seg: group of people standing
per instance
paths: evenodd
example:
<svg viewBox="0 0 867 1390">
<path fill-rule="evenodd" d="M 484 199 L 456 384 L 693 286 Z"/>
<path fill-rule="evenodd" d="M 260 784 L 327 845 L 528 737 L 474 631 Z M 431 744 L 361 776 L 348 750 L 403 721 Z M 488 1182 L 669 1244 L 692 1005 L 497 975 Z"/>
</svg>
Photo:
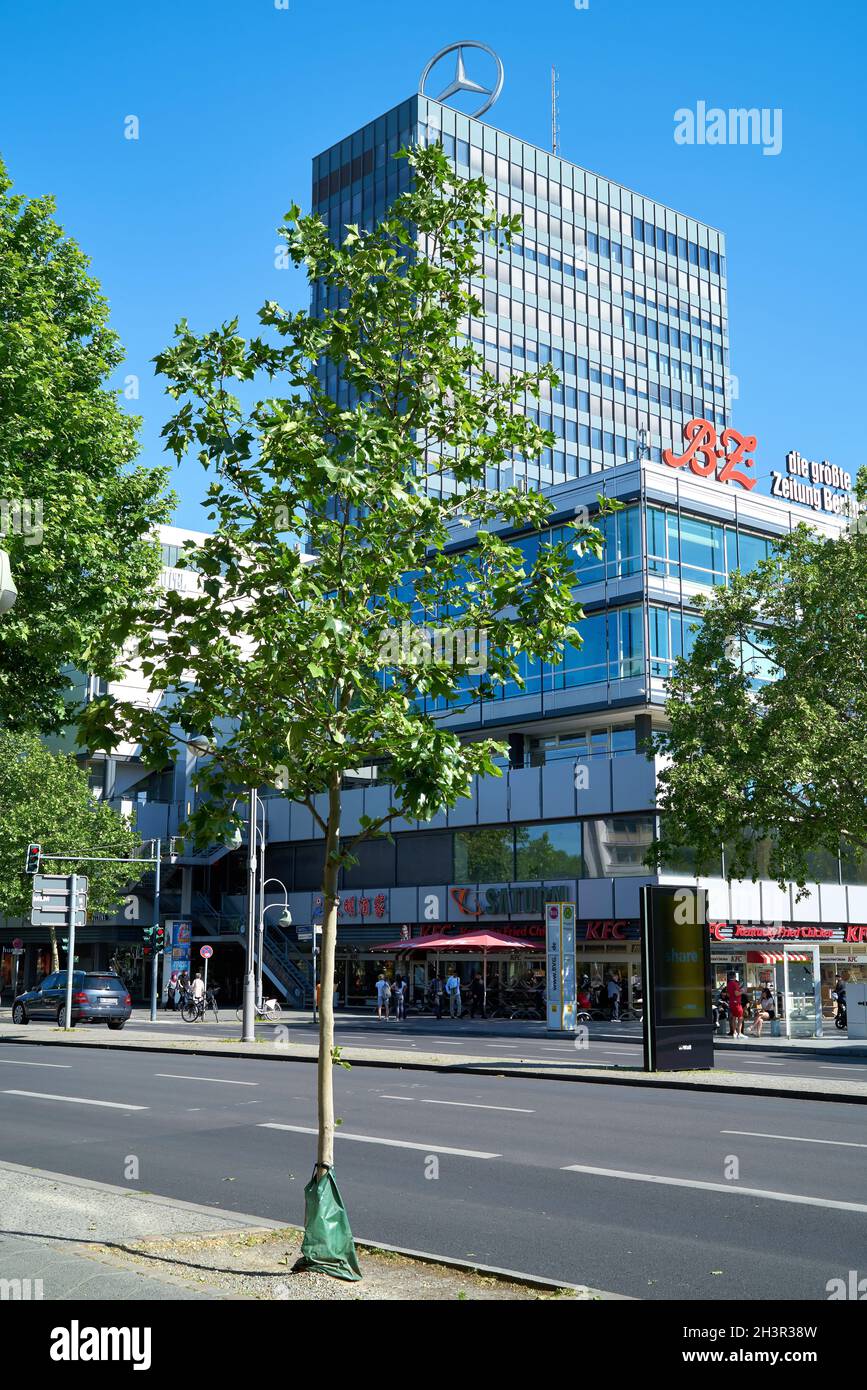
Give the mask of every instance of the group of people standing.
<svg viewBox="0 0 867 1390">
<path fill-rule="evenodd" d="M 167 1011 L 177 1011 L 182 1008 L 187 998 L 199 999 L 204 997 L 206 991 L 204 981 L 201 972 L 197 972 L 192 981 L 186 969 L 179 972 L 173 971 L 168 982 L 165 1007 Z"/>
<path fill-rule="evenodd" d="M 444 981 L 438 970 L 433 976 L 428 987 L 427 1000 L 437 1018 L 441 1020 L 445 1006 L 451 1018 L 461 1018 L 464 1012 L 463 987 L 458 971 L 454 968 Z M 377 1017 L 385 1022 L 393 1018 L 397 1021 L 405 1020 L 408 983 L 399 973 L 390 982 L 383 970 L 376 981 Z M 481 1018 L 485 1018 L 485 986 L 481 976 L 475 973 L 471 977 L 467 990 L 470 1008 L 470 1017 L 475 1018 L 477 1011 Z"/>
</svg>

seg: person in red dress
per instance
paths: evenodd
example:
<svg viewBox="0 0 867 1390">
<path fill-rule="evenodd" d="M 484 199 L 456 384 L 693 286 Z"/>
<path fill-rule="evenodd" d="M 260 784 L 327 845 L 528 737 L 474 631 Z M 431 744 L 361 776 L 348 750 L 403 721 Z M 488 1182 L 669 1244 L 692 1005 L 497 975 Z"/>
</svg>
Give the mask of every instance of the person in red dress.
<svg viewBox="0 0 867 1390">
<path fill-rule="evenodd" d="M 735 971 L 728 971 L 726 990 L 729 1009 L 731 1035 L 736 1039 L 743 1039 L 743 1028 L 744 1012 L 741 998 L 742 994 L 742 986 Z"/>
</svg>

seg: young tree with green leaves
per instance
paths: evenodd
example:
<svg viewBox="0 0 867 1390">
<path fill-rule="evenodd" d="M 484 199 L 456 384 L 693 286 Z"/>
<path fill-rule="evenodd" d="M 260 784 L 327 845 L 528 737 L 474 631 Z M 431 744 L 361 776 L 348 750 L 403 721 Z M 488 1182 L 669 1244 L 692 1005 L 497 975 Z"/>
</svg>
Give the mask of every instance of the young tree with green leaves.
<svg viewBox="0 0 867 1390">
<path fill-rule="evenodd" d="M 814 876 L 807 861 L 812 852 L 867 854 L 867 517 L 861 515 L 841 536 L 828 538 L 802 525 L 775 544 L 773 555 L 748 574 L 739 574 L 700 606 L 702 616 L 690 655 L 677 663 L 666 706 L 669 728 L 654 740 L 655 751 L 671 760 L 659 776 L 660 837 L 649 854 L 654 866 L 672 860 L 687 848 L 694 854 L 696 873 L 719 872 L 720 848 L 724 845 L 729 879 L 754 879 L 761 875 L 802 886 Z M 867 497 L 867 470 L 862 470 L 857 494 Z"/>
<path fill-rule="evenodd" d="M 54 201 L 46 196 L 29 200 L 16 193 L 0 160 L 0 548 L 7 550 L 18 595 L 16 605 L 0 616 L 0 728 L 56 731 L 67 721 L 69 682 L 64 666 L 101 674 L 123 641 L 133 608 L 159 575 L 159 556 L 152 528 L 170 519 L 173 501 L 165 492 L 168 469 L 135 466 L 137 420 L 120 408 L 119 393 L 106 385 L 123 358 L 122 346 L 108 324 L 108 306 L 80 248 L 54 220 Z"/>
<path fill-rule="evenodd" d="M 33 880 L 24 871 L 28 843 L 40 843 L 44 853 L 69 855 L 68 860 L 49 862 L 44 871 L 54 873 L 86 872 L 89 880 L 88 906 L 91 911 L 106 912 L 116 905 L 135 874 L 128 865 L 109 863 L 81 863 L 76 856 L 129 856 L 140 841 L 126 820 L 109 806 L 94 799 L 86 773 L 69 754 L 51 752 L 36 735 L 0 730 L 0 916 L 8 918 L 22 917 L 29 923 Z M 49 928 L 53 971 L 60 968 L 56 932 Z"/>
<path fill-rule="evenodd" d="M 520 223 L 491 209 L 483 180 L 458 181 L 440 148 L 411 151 L 413 184 L 372 231 L 349 226 L 341 245 L 333 244 L 321 219 L 290 212 L 282 231 L 292 260 L 337 300 L 320 318 L 267 304 L 259 317 L 272 336 L 243 339 L 235 321 L 199 338 L 182 322 L 176 344 L 156 360 L 180 406 L 163 433 L 179 458 L 192 445 L 212 477 L 208 496 L 217 530 L 187 557 L 201 574 L 198 593 L 164 593 L 139 630 L 145 676 L 166 698 L 152 711 L 104 701 L 89 707 L 84 728 L 89 743 L 109 746 L 122 737 L 140 742 L 154 765 L 171 757 L 176 738 L 210 750 L 191 827 L 206 842 L 225 832 L 228 809 L 240 786 L 276 785 L 310 810 L 323 845 L 322 980 L 318 1085 L 319 1131 L 315 1178 L 333 1183 L 333 1006 L 339 876 L 361 841 L 387 832 L 396 819 L 426 820 L 470 793 L 475 775 L 500 774 L 494 760 L 506 747 L 488 738 L 463 742 L 424 701 L 467 707 L 518 676 L 523 655 L 557 662 L 583 613 L 572 597 L 570 545 L 543 545 L 531 570 L 500 529 L 543 526 L 552 506 L 541 494 L 516 487 L 488 492 L 485 470 L 538 454 L 554 440 L 524 413 L 524 402 L 537 399 L 552 369 L 496 380 L 466 334 L 467 321 L 483 312 L 470 280 L 478 274 L 483 244 L 507 244 Z M 388 810 L 345 839 L 340 833 L 343 779 L 353 770 L 374 767 L 389 790 Z M 310 1185 L 304 1253 L 316 1264 L 351 1278 L 355 1254 L 315 1246 L 318 1194 Z M 477 635 L 456 659 L 443 646 L 401 640 L 407 624 Z M 261 376 L 284 385 L 246 409 L 228 387 L 241 382 L 246 395 Z M 323 367 L 337 368 L 352 395 L 341 405 L 323 386 Z M 600 533 L 576 520 L 574 542 L 599 551 Z M 483 633 L 487 668 L 478 672 Z"/>
</svg>

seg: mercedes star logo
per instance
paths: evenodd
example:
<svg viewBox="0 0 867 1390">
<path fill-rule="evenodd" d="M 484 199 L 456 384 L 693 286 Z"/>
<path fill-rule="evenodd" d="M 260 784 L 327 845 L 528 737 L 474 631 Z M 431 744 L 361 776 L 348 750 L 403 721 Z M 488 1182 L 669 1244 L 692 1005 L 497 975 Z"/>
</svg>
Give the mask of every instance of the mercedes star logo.
<svg viewBox="0 0 867 1390">
<path fill-rule="evenodd" d="M 426 95 L 425 86 L 432 69 L 445 57 L 452 52 L 457 52 L 455 74 L 453 80 L 436 98 L 439 102 L 445 102 L 460 93 L 465 92 L 487 98 L 477 110 L 468 114 L 473 118 L 478 118 L 490 109 L 500 96 L 504 81 L 504 70 L 501 58 L 487 45 L 477 41 L 464 41 L 442 48 L 428 63 L 420 79 L 419 92 Z M 468 77 L 464 61 L 464 49 L 478 49 L 488 54 L 495 61 L 497 74 L 496 81 L 493 87 L 485 86 Z"/>
</svg>

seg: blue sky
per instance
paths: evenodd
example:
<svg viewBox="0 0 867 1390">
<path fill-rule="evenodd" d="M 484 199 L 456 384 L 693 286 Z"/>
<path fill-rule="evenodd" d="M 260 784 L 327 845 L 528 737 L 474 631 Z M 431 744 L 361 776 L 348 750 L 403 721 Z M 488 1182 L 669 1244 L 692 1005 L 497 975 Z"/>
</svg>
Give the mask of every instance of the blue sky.
<svg viewBox="0 0 867 1390">
<path fill-rule="evenodd" d="M 285 10 L 270 0 L 155 0 L 139 5 L 110 0 L 0 1 L 0 149 L 19 192 L 56 194 L 59 220 L 87 251 L 112 305 L 112 320 L 127 349 L 126 372 L 141 378 L 142 458 L 155 463 L 169 403 L 150 363 L 184 314 L 198 331 L 238 314 L 249 331 L 265 298 L 296 307 L 307 302 L 305 288 L 294 272 L 274 269 L 275 228 L 292 199 L 309 204 L 311 156 L 412 93 L 425 62 L 439 47 L 459 39 L 481 39 L 499 50 L 507 67 L 504 94 L 489 119 L 501 128 L 548 147 L 550 64 L 560 69 L 562 153 L 568 158 L 725 230 L 729 244 L 731 369 L 740 384 L 733 424 L 758 437 L 757 468 L 765 477 L 790 448 L 855 471 L 864 458 L 859 415 L 865 377 L 864 114 L 860 99 L 867 7 L 855 0 L 820 6 L 801 0 L 732 0 L 711 7 L 684 0 L 592 0 L 580 11 L 573 0 L 443 0 L 424 6 L 385 0 L 289 0 Z M 682 146 L 674 142 L 674 111 L 702 101 L 709 106 L 783 108 L 783 152 L 771 158 L 754 146 Z M 180 525 L 203 526 L 204 473 L 190 460 L 173 473 Z M 124 139 L 124 117 L 140 118 L 140 140 Z"/>
</svg>

